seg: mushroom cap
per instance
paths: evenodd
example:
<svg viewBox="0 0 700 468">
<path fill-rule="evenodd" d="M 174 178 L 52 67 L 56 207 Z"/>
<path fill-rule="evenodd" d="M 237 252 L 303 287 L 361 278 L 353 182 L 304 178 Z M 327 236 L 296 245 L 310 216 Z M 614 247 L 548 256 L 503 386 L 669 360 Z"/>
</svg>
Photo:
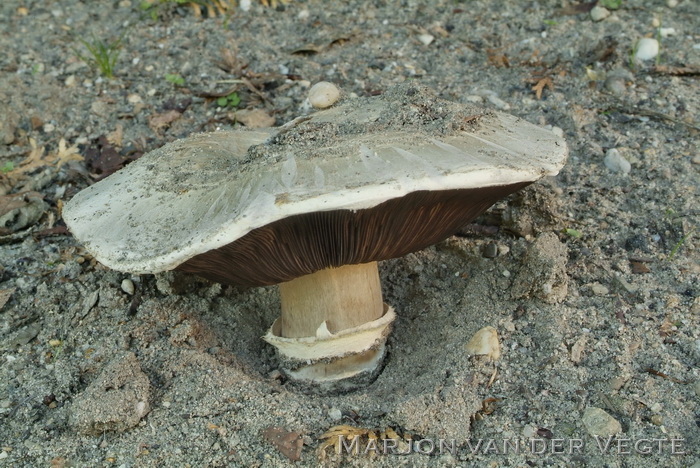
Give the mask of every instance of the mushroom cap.
<svg viewBox="0 0 700 468">
<path fill-rule="evenodd" d="M 101 263 L 116 270 L 150 274 L 176 268 L 196 272 L 218 281 L 251 285 L 273 284 L 328 267 L 397 257 L 444 239 L 500 198 L 546 175 L 555 175 L 564 164 L 568 151 L 564 140 L 551 132 L 506 114 L 479 109 L 438 99 L 428 89 L 412 84 L 397 87 L 378 97 L 350 99 L 338 106 L 297 119 L 277 129 L 262 132 L 242 131 L 199 134 L 165 145 L 77 194 L 64 208 L 63 216 L 71 232 Z"/>
</svg>

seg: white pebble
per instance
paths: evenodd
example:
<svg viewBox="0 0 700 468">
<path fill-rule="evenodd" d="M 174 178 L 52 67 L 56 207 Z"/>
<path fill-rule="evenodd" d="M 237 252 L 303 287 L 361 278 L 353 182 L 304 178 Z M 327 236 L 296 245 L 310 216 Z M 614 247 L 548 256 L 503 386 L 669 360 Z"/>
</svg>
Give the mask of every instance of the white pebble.
<svg viewBox="0 0 700 468">
<path fill-rule="evenodd" d="M 674 27 L 669 27 L 667 28 L 659 28 L 659 33 L 662 38 L 665 38 L 671 36 L 676 35 L 676 31 Z"/>
<path fill-rule="evenodd" d="M 659 44 L 657 40 L 652 38 L 641 38 L 636 45 L 635 58 L 642 61 L 649 60 L 654 58 L 658 55 L 659 51 Z"/>
<path fill-rule="evenodd" d="M 607 151 L 604 159 L 604 163 L 606 167 L 612 171 L 617 172 L 621 172 L 627 175 L 631 170 L 631 166 L 630 162 L 625 159 L 620 153 L 617 149 L 612 148 Z"/>
<path fill-rule="evenodd" d="M 239 4 L 239 8 L 243 11 L 249 11 L 251 7 L 251 0 L 240 0 Z"/>
<path fill-rule="evenodd" d="M 427 46 L 431 44 L 434 40 L 435 38 L 433 35 L 425 33 L 426 34 L 421 34 L 417 37 L 420 42 Z"/>
<path fill-rule="evenodd" d="M 332 421 L 340 421 L 342 418 L 342 413 L 338 408 L 332 407 L 334 408 L 329 409 L 328 414 Z"/>
<path fill-rule="evenodd" d="M 551 129 L 552 133 L 554 133 L 556 136 L 563 137 L 564 134 L 563 129 L 557 126 L 553 126 Z"/>
<path fill-rule="evenodd" d="M 605 8 L 601 6 L 595 6 L 595 7 L 591 9 L 590 14 L 591 18 L 594 22 L 598 22 L 601 21 L 610 16 L 610 11 Z"/>
<path fill-rule="evenodd" d="M 121 283 L 121 289 L 126 293 L 129 295 L 133 295 L 135 291 L 135 286 L 132 280 L 128 279 L 124 279 Z"/>
<path fill-rule="evenodd" d="M 340 90 L 334 84 L 327 82 L 319 82 L 312 86 L 309 92 L 308 98 L 309 102 L 314 108 L 323 109 L 330 107 L 336 102 L 337 102 L 340 96 Z"/>
</svg>

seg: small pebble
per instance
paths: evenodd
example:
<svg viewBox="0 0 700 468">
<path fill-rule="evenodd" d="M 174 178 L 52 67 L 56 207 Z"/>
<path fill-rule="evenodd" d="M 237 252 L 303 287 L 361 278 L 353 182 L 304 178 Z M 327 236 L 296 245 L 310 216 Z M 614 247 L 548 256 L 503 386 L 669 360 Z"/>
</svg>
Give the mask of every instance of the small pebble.
<svg viewBox="0 0 700 468">
<path fill-rule="evenodd" d="M 669 27 L 667 28 L 659 28 L 659 33 L 662 38 L 665 38 L 671 36 L 676 35 L 676 31 L 675 28 Z"/>
<path fill-rule="evenodd" d="M 500 345 L 497 332 L 495 328 L 490 326 L 486 326 L 478 331 L 465 346 L 466 351 L 471 355 L 484 355 L 495 361 L 500 358 Z"/>
<path fill-rule="evenodd" d="M 594 436 L 607 437 L 612 436 L 622 431 L 621 423 L 602 409 L 594 407 L 589 407 L 584 412 L 582 420 L 584 425 L 589 433 Z"/>
<path fill-rule="evenodd" d="M 617 149 L 613 148 L 607 151 L 604 159 L 604 163 L 606 167 L 612 171 L 617 172 L 621 172 L 627 175 L 631 170 L 631 165 L 620 153 Z"/>
<path fill-rule="evenodd" d="M 417 36 L 419 41 L 425 45 L 427 46 L 431 44 L 434 40 L 435 38 L 433 35 L 425 33 L 426 34 L 421 34 Z"/>
<path fill-rule="evenodd" d="M 48 123 L 43 126 L 43 130 L 45 133 L 49 133 L 54 131 L 55 130 L 55 126 L 53 124 L 49 123 Z"/>
<path fill-rule="evenodd" d="M 496 244 L 497 243 L 491 242 L 484 246 L 483 251 L 482 249 L 482 254 L 484 258 L 495 258 L 498 254 L 498 248 Z"/>
<path fill-rule="evenodd" d="M 312 86 L 309 92 L 308 98 L 309 102 L 314 108 L 323 109 L 330 107 L 340 98 L 340 90 L 334 84 L 327 82 L 319 82 Z"/>
<path fill-rule="evenodd" d="M 643 38 L 638 41 L 636 46 L 635 55 L 635 59 L 644 61 L 653 59 L 658 55 L 659 51 L 659 44 L 657 40 L 652 38 Z"/>
<path fill-rule="evenodd" d="M 121 283 L 121 289 L 126 293 L 129 295 L 133 295 L 135 291 L 135 286 L 132 280 L 128 279 L 124 279 Z"/>
<path fill-rule="evenodd" d="M 563 129 L 557 126 L 553 126 L 551 129 L 552 133 L 553 133 L 557 136 L 562 137 L 564 136 L 564 132 Z"/>
<path fill-rule="evenodd" d="M 71 75 L 67 77 L 64 82 L 65 86 L 70 87 L 74 86 L 76 82 L 76 78 L 75 75 Z"/>
<path fill-rule="evenodd" d="M 599 283 L 594 283 L 591 287 L 592 292 L 596 295 L 601 296 L 607 295 L 609 293 L 609 289 Z"/>
<path fill-rule="evenodd" d="M 693 386 L 694 391 L 697 396 L 700 397 L 700 380 L 699 380 L 695 382 Z"/>
<path fill-rule="evenodd" d="M 605 80 L 604 85 L 605 89 L 611 93 L 615 95 L 621 95 L 625 92 L 626 88 L 625 81 L 624 79 L 618 76 L 608 76 Z"/>
<path fill-rule="evenodd" d="M 328 414 L 330 418 L 334 421 L 340 421 L 342 418 L 342 413 L 338 408 L 332 407 L 334 408 L 329 409 Z"/>
<path fill-rule="evenodd" d="M 591 9 L 590 13 L 591 19 L 595 22 L 597 22 L 601 21 L 610 16 L 610 11 L 605 8 L 601 6 L 595 6 L 595 7 Z"/>
<path fill-rule="evenodd" d="M 652 423 L 653 424 L 657 426 L 661 426 L 663 423 L 663 419 L 661 415 L 656 414 L 651 416 L 650 420 Z"/>
</svg>

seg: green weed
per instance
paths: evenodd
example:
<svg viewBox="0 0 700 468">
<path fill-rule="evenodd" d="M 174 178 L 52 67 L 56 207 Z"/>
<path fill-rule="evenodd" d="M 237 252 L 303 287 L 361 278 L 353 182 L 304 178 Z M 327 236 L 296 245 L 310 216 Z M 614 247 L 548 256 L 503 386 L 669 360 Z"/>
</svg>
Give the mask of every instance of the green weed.
<svg viewBox="0 0 700 468">
<path fill-rule="evenodd" d="M 184 78 L 178 74 L 166 74 L 165 76 L 165 80 L 171 83 L 176 86 L 184 86 L 185 82 Z"/>
<path fill-rule="evenodd" d="M 236 92 L 234 92 L 226 96 L 218 98 L 216 102 L 219 107 L 228 107 L 233 108 L 237 107 L 240 103 L 240 98 Z"/>
<path fill-rule="evenodd" d="M 602 6 L 610 10 L 616 10 L 620 8 L 622 4 L 622 0 L 600 0 L 598 3 Z"/>
<path fill-rule="evenodd" d="M 115 66 L 121 52 L 123 35 L 113 41 L 107 42 L 92 35 L 92 42 L 81 38 L 79 40 L 87 50 L 89 54 L 83 54 L 78 50 L 74 48 L 73 51 L 78 57 L 107 78 L 113 78 Z"/>
<path fill-rule="evenodd" d="M 667 259 L 669 261 L 671 261 L 675 255 L 689 237 L 695 232 L 695 228 L 693 228 L 679 240 L 673 248 L 669 255 Z"/>
</svg>

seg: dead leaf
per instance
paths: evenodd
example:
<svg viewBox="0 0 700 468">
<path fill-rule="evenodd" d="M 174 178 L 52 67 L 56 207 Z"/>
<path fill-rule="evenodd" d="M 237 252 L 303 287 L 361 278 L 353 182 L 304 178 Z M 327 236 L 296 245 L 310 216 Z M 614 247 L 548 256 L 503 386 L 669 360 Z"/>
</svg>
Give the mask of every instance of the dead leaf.
<svg viewBox="0 0 700 468">
<path fill-rule="evenodd" d="M 695 65 L 685 66 L 676 66 L 658 65 L 652 68 L 655 73 L 664 74 L 675 76 L 696 76 L 700 75 L 700 66 Z"/>
<path fill-rule="evenodd" d="M 31 117 L 31 125 L 33 130 L 37 130 L 43 127 L 44 123 L 42 119 L 38 116 L 37 117 L 36 115 Z"/>
<path fill-rule="evenodd" d="M 123 139 L 123 127 L 121 124 L 117 124 L 115 130 L 107 135 L 107 139 L 109 143 L 117 147 L 122 147 Z"/>
<path fill-rule="evenodd" d="M 153 115 L 149 117 L 149 126 L 153 131 L 157 133 L 163 128 L 167 127 L 173 122 L 181 117 L 182 113 L 176 110 L 170 110 L 163 113 Z"/>
<path fill-rule="evenodd" d="M 15 290 L 15 288 L 9 288 L 11 289 L 6 289 L 0 290 L 0 310 L 6 304 L 12 295 Z"/>
<path fill-rule="evenodd" d="M 45 151 L 45 147 L 39 147 L 33 138 L 29 138 L 29 142 L 31 147 L 30 154 L 21 162 L 19 164 L 18 168 L 10 173 L 17 173 L 26 174 L 38 168 L 46 165 L 43 159 Z"/>
<path fill-rule="evenodd" d="M 646 263 L 638 261 L 631 261 L 632 271 L 635 274 L 644 274 L 649 273 L 651 272 L 650 268 L 646 265 Z"/>
<path fill-rule="evenodd" d="M 275 118 L 269 115 L 268 113 L 261 109 L 254 109 L 252 110 L 242 110 L 238 111 L 234 114 L 235 120 L 250 128 L 260 128 L 273 127 L 276 121 Z"/>
<path fill-rule="evenodd" d="M 314 55 L 319 53 L 323 50 L 323 46 L 318 46 L 314 44 L 308 44 L 296 48 L 290 51 L 290 54 L 295 55 Z"/>
<path fill-rule="evenodd" d="M 66 226 L 60 225 L 62 226 L 57 226 L 33 232 L 32 235 L 33 238 L 38 239 L 51 236 L 60 235 L 69 235 L 70 233 Z"/>
<path fill-rule="evenodd" d="M 100 180 L 115 172 L 142 155 L 142 153 L 137 153 L 130 155 L 121 155 L 108 140 L 107 136 L 101 135 L 94 144 L 87 148 L 85 152 L 85 158 L 87 166 L 93 178 Z"/>
<path fill-rule="evenodd" d="M 682 384 L 688 384 L 688 382 L 675 378 L 656 370 L 652 368 L 646 368 L 645 371 L 646 372 L 651 374 L 671 381 L 675 383 Z"/>
<path fill-rule="evenodd" d="M 550 77 L 544 77 L 539 79 L 536 84 L 532 88 L 532 90 L 535 91 L 537 99 L 540 100 L 543 92 L 544 88 L 547 87 L 552 91 L 554 86 Z"/>
<path fill-rule="evenodd" d="M 509 60 L 505 54 L 501 53 L 501 49 L 486 49 L 487 56 L 488 62 L 492 65 L 496 67 L 500 67 L 509 68 L 510 64 Z"/>
<path fill-rule="evenodd" d="M 301 458 L 301 453 L 303 445 L 303 438 L 301 432 L 295 431 L 290 432 L 278 427 L 270 426 L 263 433 L 264 438 L 273 445 L 284 455 L 292 461 L 299 461 Z"/>
<path fill-rule="evenodd" d="M 67 148 L 65 138 L 60 138 L 58 152 L 56 155 L 50 155 L 48 159 L 53 163 L 59 168 L 66 163 L 70 161 L 83 161 L 84 158 L 78 153 L 78 146 L 76 145 Z"/>
<path fill-rule="evenodd" d="M 570 16 L 590 12 L 597 3 L 597 1 L 594 1 L 586 3 L 572 4 L 560 9 L 556 10 L 554 14 L 557 16 Z"/>
</svg>

